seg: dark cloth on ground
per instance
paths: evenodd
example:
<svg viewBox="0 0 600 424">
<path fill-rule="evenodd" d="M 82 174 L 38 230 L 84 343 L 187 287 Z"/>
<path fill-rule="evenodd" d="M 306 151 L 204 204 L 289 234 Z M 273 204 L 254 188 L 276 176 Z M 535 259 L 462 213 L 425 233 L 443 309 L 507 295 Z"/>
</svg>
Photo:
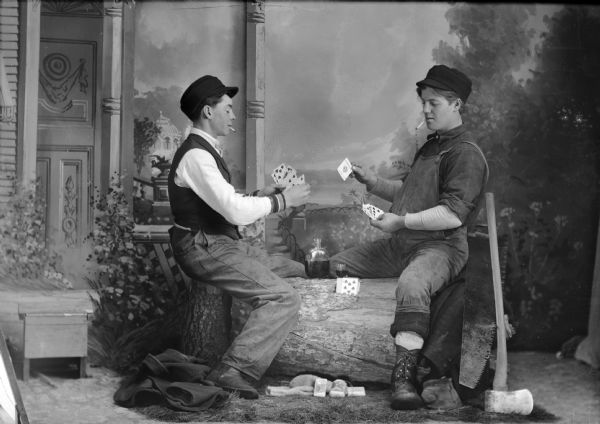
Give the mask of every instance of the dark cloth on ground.
<svg viewBox="0 0 600 424">
<path fill-rule="evenodd" d="M 185 355 L 173 349 L 168 349 L 164 352 L 155 356 L 150 354 L 145 358 L 136 374 L 123 380 L 113 397 L 116 404 L 127 408 L 152 405 L 165 405 L 175 410 L 195 412 L 221 406 L 228 397 L 228 393 L 219 387 L 212 385 L 204 380 L 210 370 L 209 366 L 192 356 Z"/>
</svg>

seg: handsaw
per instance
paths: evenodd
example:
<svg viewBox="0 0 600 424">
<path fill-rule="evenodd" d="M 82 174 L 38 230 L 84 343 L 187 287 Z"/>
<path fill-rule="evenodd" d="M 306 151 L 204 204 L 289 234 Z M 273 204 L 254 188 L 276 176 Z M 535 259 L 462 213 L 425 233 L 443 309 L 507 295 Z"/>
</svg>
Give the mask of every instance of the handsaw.
<svg viewBox="0 0 600 424">
<path fill-rule="evenodd" d="M 464 386 L 473 389 L 477 386 L 490 356 L 496 329 L 493 285 L 489 245 L 487 234 L 477 232 L 469 235 L 469 258 L 466 269 L 465 298 L 463 321 L 459 383 Z"/>
</svg>

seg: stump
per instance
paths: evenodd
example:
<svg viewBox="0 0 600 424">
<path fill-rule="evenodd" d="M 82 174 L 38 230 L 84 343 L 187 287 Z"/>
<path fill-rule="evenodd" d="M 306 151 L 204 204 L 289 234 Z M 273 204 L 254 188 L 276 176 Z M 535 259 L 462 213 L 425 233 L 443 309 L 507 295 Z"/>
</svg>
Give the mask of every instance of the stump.
<svg viewBox="0 0 600 424">
<path fill-rule="evenodd" d="M 389 329 L 394 317 L 396 279 L 370 279 L 362 281 L 359 296 L 337 294 L 334 292 L 336 283 L 335 279 L 316 279 L 288 278 L 287 281 L 300 293 L 302 300 L 299 322 L 295 329 L 290 333 L 268 371 L 268 374 L 291 377 L 303 373 L 314 373 L 349 379 L 355 382 L 365 382 L 388 383 L 395 358 L 395 350 Z M 247 316 L 248 308 L 240 302 L 234 300 L 232 309 L 234 337 L 239 332 Z"/>
<path fill-rule="evenodd" d="M 195 280 L 191 285 L 188 300 L 183 314 L 182 335 L 183 352 L 206 361 L 212 366 L 218 362 L 230 344 L 231 316 L 231 298 L 221 290 Z"/>
</svg>

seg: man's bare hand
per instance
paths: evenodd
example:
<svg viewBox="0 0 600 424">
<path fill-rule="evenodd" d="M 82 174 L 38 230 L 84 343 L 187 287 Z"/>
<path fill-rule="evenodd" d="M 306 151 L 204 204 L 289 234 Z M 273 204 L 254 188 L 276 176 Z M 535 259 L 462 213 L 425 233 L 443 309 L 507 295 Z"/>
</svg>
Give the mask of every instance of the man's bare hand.
<svg viewBox="0 0 600 424">
<path fill-rule="evenodd" d="M 283 192 L 285 199 L 287 207 L 301 206 L 307 202 L 310 194 L 310 185 L 306 184 L 301 184 L 299 185 L 291 186 L 284 189 Z"/>
<path fill-rule="evenodd" d="M 273 194 L 280 193 L 284 190 L 286 186 L 282 184 L 273 184 L 275 185 L 270 185 L 260 190 L 257 194 L 257 196 L 261 197 L 268 196 Z"/>
<path fill-rule="evenodd" d="M 377 175 L 373 172 L 367 168 L 363 168 L 360 164 L 352 163 L 352 172 L 351 177 L 357 178 L 355 179 L 363 184 L 368 185 L 366 186 L 371 187 L 376 184 L 377 179 Z"/>
<path fill-rule="evenodd" d="M 405 223 L 405 217 L 401 216 L 391 213 L 383 213 L 378 219 L 374 220 L 370 220 L 370 224 L 374 227 L 388 233 L 392 233 L 404 228 L 406 228 Z"/>
</svg>

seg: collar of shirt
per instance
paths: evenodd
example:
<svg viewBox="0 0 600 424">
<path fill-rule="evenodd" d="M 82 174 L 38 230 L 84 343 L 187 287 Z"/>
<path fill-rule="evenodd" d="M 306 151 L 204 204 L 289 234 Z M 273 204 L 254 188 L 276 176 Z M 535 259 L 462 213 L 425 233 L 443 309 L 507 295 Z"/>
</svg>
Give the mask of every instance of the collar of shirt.
<svg viewBox="0 0 600 424">
<path fill-rule="evenodd" d="M 211 146 L 215 149 L 220 156 L 223 157 L 223 151 L 218 140 L 206 132 L 198 128 L 194 127 L 192 127 L 190 131 L 191 134 L 195 134 L 200 136 L 207 140 Z"/>
<path fill-rule="evenodd" d="M 427 136 L 427 141 L 422 149 L 422 154 L 426 156 L 439 153 L 441 150 L 445 150 L 451 147 L 458 142 L 462 140 L 467 131 L 463 124 L 442 133 L 435 132 Z"/>
</svg>

